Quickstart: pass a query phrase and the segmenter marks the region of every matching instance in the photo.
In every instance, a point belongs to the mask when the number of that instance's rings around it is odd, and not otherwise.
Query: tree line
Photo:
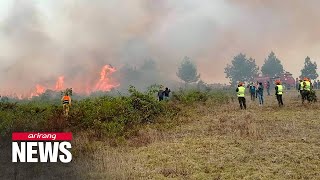
[[[259,68],[253,58],[247,58],[245,54],[240,53],[233,58],[232,62],[225,67],[224,71],[226,75],[226,78],[229,78],[231,84],[235,84],[240,81],[251,81],[258,76]],[[262,75],[272,77],[280,76],[281,74],[285,72],[283,65],[281,64],[281,60],[278,59],[274,52],[271,52],[265,60],[263,66],[262,64],[261,71]],[[316,62],[312,62],[308,55],[305,59],[304,66],[301,70],[301,74],[300,77],[307,77],[313,80],[318,79],[317,66]]]
[[[255,60],[251,57],[247,57],[245,54],[241,53],[237,55],[232,59],[231,64],[227,64],[224,70],[226,77],[230,80],[230,84],[233,85],[240,81],[245,81],[247,82],[255,80],[253,79],[258,76],[260,72],[264,76],[275,77],[280,75],[285,72],[285,70],[281,62],[278,58],[273,51],[272,51],[264,61],[264,63],[261,67],[261,71]],[[200,74],[198,74],[196,65],[193,62],[190,57],[184,57],[178,69],[177,76],[183,81],[187,84],[194,82],[198,82],[200,78]],[[316,62],[311,61],[311,57],[307,56],[304,62],[304,66],[301,70],[300,78],[307,77],[313,80],[317,79],[319,75],[318,76],[317,70],[317,66]]]

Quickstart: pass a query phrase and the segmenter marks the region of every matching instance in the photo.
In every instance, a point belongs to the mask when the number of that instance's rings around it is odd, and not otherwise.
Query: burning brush
[[[69,84],[66,86],[71,86],[75,88],[74,90],[78,93],[81,94],[89,94],[93,92],[102,91],[104,92],[109,91],[121,85],[116,81],[117,80],[112,79],[112,74],[117,71],[117,69],[109,64],[103,66],[100,72],[100,78],[89,83],[85,84],[85,88],[82,84],[75,83],[77,82],[72,79],[68,81],[71,82],[76,82],[73,84]],[[61,92],[61,96],[63,96],[67,94],[72,97],[72,92],[73,92],[72,88],[68,88],[64,89],[66,85],[64,81],[65,81],[65,76],[61,75],[56,79],[56,83],[54,85],[42,84],[36,84],[30,91],[21,93],[17,93],[10,90],[8,91],[1,91],[1,88],[0,91],[1,95],[3,95],[19,99],[25,99],[23,98],[31,99],[34,97],[38,97],[43,94],[48,90],[51,90],[57,92]],[[86,82],[85,79],[81,82]]]

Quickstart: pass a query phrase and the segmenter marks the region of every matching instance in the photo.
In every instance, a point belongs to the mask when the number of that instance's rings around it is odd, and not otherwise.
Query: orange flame
[[[46,88],[38,84],[36,86],[36,94],[38,94],[39,95],[44,93],[46,89]]]
[[[35,92],[31,92],[31,94],[26,98],[31,99],[33,97],[38,96],[42,94],[46,91],[46,88],[38,84],[35,86]],[[18,99],[23,99],[23,96],[21,95],[19,95]]]
[[[75,87],[77,88],[73,88],[75,92],[80,93],[84,93],[89,94],[95,91],[109,91],[121,85],[111,78],[111,76],[115,71],[116,73],[116,68],[111,66],[112,65],[104,65],[100,72],[100,77],[97,83],[93,84],[90,81],[89,83],[84,81],[77,81],[67,85],[67,86],[72,87],[76,86]],[[13,91],[8,91],[4,92],[3,91],[1,95],[19,99],[23,99],[25,98],[32,99],[30,98],[39,96],[45,92],[50,86],[45,86],[38,84],[36,84],[34,89],[31,91],[19,94]],[[63,76],[59,76],[56,81],[55,85],[50,88],[56,91],[60,91],[64,89],[65,87],[65,77]],[[85,83],[87,84],[80,84],[82,83],[86,82]]]
[[[100,79],[97,83],[94,89],[96,91],[109,91],[114,88],[118,87],[120,84],[115,83],[111,80],[109,76],[115,72],[116,72],[116,69],[113,67],[109,65],[105,65],[102,69],[100,73]]]

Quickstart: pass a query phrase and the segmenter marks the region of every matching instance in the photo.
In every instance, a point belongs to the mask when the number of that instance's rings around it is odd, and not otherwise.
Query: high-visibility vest
[[[63,104],[69,104],[70,100],[71,100],[70,96],[64,96],[63,99]]]
[[[280,95],[284,94],[283,93],[283,86],[281,85],[277,85],[278,90],[277,94]]]
[[[245,87],[241,86],[239,88],[238,86],[238,91],[237,96],[240,97],[245,97]]]
[[[311,89],[311,83],[308,81],[303,81],[307,84],[306,85],[304,89],[305,90],[310,91]]]
[[[306,90],[309,91],[311,90],[311,85],[310,81],[306,81]]]
[[[300,90],[303,90],[304,83],[302,82],[304,81],[300,82]]]

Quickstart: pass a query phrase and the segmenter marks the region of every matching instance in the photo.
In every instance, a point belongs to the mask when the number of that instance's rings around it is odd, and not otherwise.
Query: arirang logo
[[[70,142],[67,142],[72,140],[72,133],[58,133],[54,132],[48,133],[32,133],[34,132],[20,133],[16,132],[12,134],[12,162],[58,162],[58,160],[63,163],[69,163],[72,159],[72,155],[70,151],[71,147],[72,147]]]

